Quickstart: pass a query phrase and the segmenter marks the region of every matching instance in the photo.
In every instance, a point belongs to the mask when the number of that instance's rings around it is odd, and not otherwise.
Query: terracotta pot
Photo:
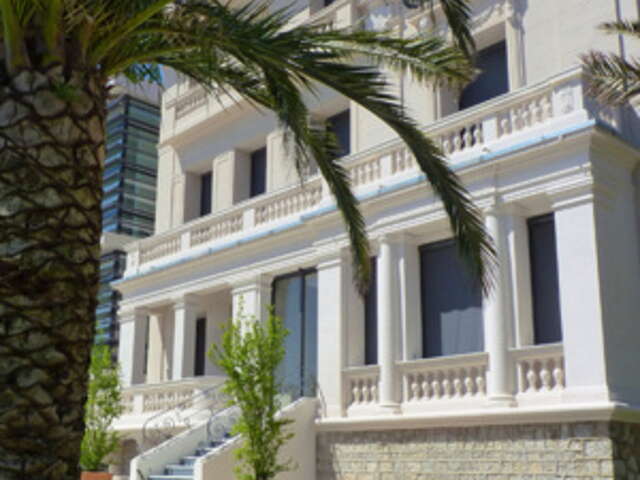
[[[81,475],[81,480],[112,480],[113,474],[105,472],[95,472],[83,471]]]

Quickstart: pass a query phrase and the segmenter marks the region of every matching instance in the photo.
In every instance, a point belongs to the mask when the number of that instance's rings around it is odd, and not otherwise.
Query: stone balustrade
[[[526,347],[512,351],[512,356],[517,366],[518,388],[518,395],[536,395],[562,391],[565,387],[565,380],[564,357],[562,344],[551,344]]]
[[[399,365],[403,386],[403,402],[413,403],[445,401],[459,399],[477,398],[486,396],[486,373],[488,362],[488,357],[486,353],[479,353],[449,357],[441,357],[403,362]]]
[[[486,155],[504,148],[511,148],[523,132],[538,129],[542,135],[546,127],[557,130],[563,127],[563,117],[577,113],[587,120],[591,114],[584,109],[582,70],[575,68],[542,83],[513,92],[472,108],[451,115],[426,127],[424,133],[439,143],[453,166],[475,160],[481,161]],[[292,219],[333,204],[334,200],[318,175],[306,179],[303,185],[298,184],[239,203],[229,209],[198,219],[159,235],[133,243],[127,247],[127,267],[125,278],[147,268],[163,264],[167,259],[188,254],[190,250],[232,241],[234,237],[247,237],[265,226],[286,218]],[[401,177],[420,173],[415,159],[404,143],[397,139],[368,150],[350,155],[342,159],[357,195],[358,190],[393,185],[394,181],[401,182]]]
[[[190,379],[182,381],[171,381],[159,384],[150,384],[138,385],[125,389],[122,394],[122,402],[124,409],[124,414],[146,415],[171,409],[179,406],[183,409],[187,409],[194,406],[191,401],[201,392],[220,383],[221,377],[203,377],[196,379]]]
[[[379,366],[354,367],[345,370],[344,375],[346,390],[346,409],[357,407],[375,406],[378,402]]]
[[[318,205],[322,198],[322,186],[319,177],[308,182],[302,189],[296,188],[293,191],[287,190],[277,195],[269,196],[259,203],[254,207],[255,215],[255,224],[260,225],[271,222],[306,211]]]

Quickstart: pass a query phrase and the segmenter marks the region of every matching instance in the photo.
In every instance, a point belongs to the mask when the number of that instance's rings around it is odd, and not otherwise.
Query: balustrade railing
[[[124,390],[122,394],[122,403],[125,410],[124,414],[136,414],[149,415],[164,410],[173,408],[179,405],[189,405],[200,392],[207,390],[221,383],[222,379],[218,377],[204,377],[200,379],[189,379],[181,381],[174,381],[157,384],[146,384],[133,386]]]
[[[518,383],[518,395],[531,395],[555,392],[559,392],[565,388],[565,380],[564,357],[562,344],[550,344],[537,346],[525,347],[512,351],[512,357],[516,363],[517,367]]]
[[[580,110],[588,117],[583,105],[582,74],[581,69],[574,69],[540,84],[516,91],[464,111],[453,114],[426,127],[423,132],[439,143],[453,165],[458,161],[478,156],[495,149],[496,142]],[[127,247],[127,269],[125,277],[135,272],[139,268],[190,249],[221,240],[236,234],[248,234],[251,230],[281,219],[310,211],[325,202],[331,202],[329,189],[323,188],[321,179],[317,176],[306,181],[304,185],[294,185],[286,189],[269,193],[239,204],[226,211],[216,213],[189,223],[163,234],[139,241]],[[341,160],[347,169],[353,186],[357,188],[372,186],[391,180],[393,176],[418,171],[418,166],[413,155],[401,140],[393,140],[377,147],[348,156]]]
[[[402,362],[399,366],[403,385],[403,402],[429,402],[458,399],[476,398],[486,396],[486,374],[488,358],[486,353],[464,355]]]
[[[196,246],[214,240],[228,236],[241,231],[243,227],[243,217],[241,213],[235,213],[220,219],[219,220],[195,227],[191,231],[191,246]]]
[[[262,199],[262,201],[254,207],[255,215],[255,224],[260,225],[281,219],[296,214],[306,211],[319,204],[322,198],[322,186],[318,177],[317,179],[311,180],[301,189],[297,188],[290,190]]]
[[[344,379],[346,383],[346,404],[347,408],[377,405],[379,399],[378,394],[379,372],[379,367],[377,366],[355,367],[349,368],[344,371]]]
[[[183,390],[177,395],[170,395],[171,402],[150,402],[149,407],[159,411],[148,418],[145,422],[142,429],[143,437],[146,443],[154,445],[174,436],[178,430],[187,429],[196,424],[208,421],[227,407],[229,398],[223,391],[223,384],[219,384],[202,390]]]

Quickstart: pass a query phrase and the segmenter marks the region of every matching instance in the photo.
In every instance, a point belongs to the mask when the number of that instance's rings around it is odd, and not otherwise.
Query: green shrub
[[[271,308],[268,319],[263,323],[242,315],[226,327],[220,347],[214,345],[209,353],[210,357],[228,376],[224,389],[231,399],[231,403],[240,409],[240,417],[233,429],[233,433],[242,435],[243,441],[236,454],[241,464],[235,469],[239,480],[271,480],[278,474],[292,469],[292,461],[280,462],[278,456],[280,449],[293,436],[284,429],[292,421],[275,416],[282,407],[282,385],[276,372],[285,355],[284,341],[288,333],[281,319],[275,316]]]
[[[119,367],[111,361],[111,349],[105,345],[93,346],[89,376],[88,397],[85,409],[85,431],[82,442],[80,462],[82,469],[90,471],[98,471],[105,468],[104,459],[118,448],[119,439],[117,433],[111,430],[111,423],[123,413]]]

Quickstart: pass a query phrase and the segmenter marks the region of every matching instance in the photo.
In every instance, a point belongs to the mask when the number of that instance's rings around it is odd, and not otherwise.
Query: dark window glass
[[[371,262],[371,283],[368,291],[364,299],[364,308],[365,322],[364,326],[365,336],[365,365],[374,365],[378,363],[378,356],[377,311],[377,267],[376,260],[374,257]]]
[[[350,110],[346,110],[327,119],[328,130],[334,134],[338,143],[338,149],[336,153],[336,158],[342,157],[350,154],[351,150],[350,137]]]
[[[528,220],[532,292],[534,324],[534,339],[536,344],[552,343],[561,341],[562,337],[557,259],[554,218],[552,214],[532,218]]]
[[[317,377],[317,275],[315,271],[304,271],[274,279],[273,298],[276,315],[282,318],[289,333],[285,341],[285,357],[278,369],[278,374],[283,384],[285,392],[295,398],[301,396],[314,396]]]
[[[508,92],[509,88],[508,81],[508,72],[507,61],[506,42],[502,41],[482,50],[477,54],[476,63],[476,68],[481,71],[474,81],[467,85],[461,94],[459,104],[459,109],[462,110],[481,103]]]
[[[481,289],[470,273],[460,257],[455,242],[450,240],[427,245],[421,248],[421,288],[423,327],[423,354],[424,358],[484,351],[484,344]]]
[[[251,164],[250,193],[250,197],[253,197],[262,194],[266,191],[266,174],[267,152],[266,146],[251,153],[250,158]]]
[[[324,5],[325,7],[330,5],[336,1],[334,0],[324,0]]]
[[[203,376],[205,372],[206,341],[206,318],[199,318],[196,322],[196,342],[195,349],[194,376]]]
[[[200,216],[202,216],[210,214],[212,210],[212,172],[208,172],[201,176],[201,184],[200,207]]]
[[[143,375],[147,376],[148,370],[147,371],[148,364],[149,342],[150,320],[148,316],[145,319],[144,347],[143,370]]]

